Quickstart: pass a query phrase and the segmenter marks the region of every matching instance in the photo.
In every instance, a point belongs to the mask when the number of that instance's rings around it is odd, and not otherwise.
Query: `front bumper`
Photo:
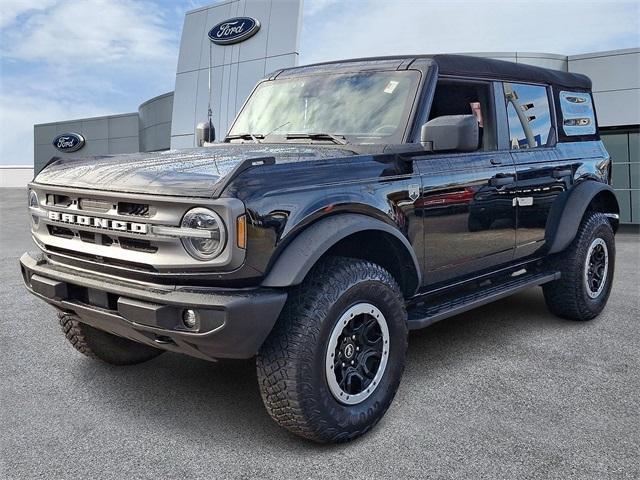
[[[73,314],[82,322],[113,334],[159,348],[209,360],[220,358],[249,358],[255,355],[273,327],[287,298],[286,291],[265,288],[225,290],[207,287],[183,287],[131,282],[121,278],[110,277],[71,268],[49,262],[44,255],[37,253],[26,253],[19,259],[26,288],[32,293],[59,309]],[[181,322],[184,309],[195,309],[198,321],[195,328],[189,329]]]

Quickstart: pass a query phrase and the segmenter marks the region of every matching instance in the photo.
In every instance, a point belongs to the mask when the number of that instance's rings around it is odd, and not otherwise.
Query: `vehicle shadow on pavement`
[[[148,363],[130,367],[114,367],[92,361],[75,363],[82,381],[91,383],[95,398],[109,398],[109,402],[99,407],[114,409],[113,415],[129,414],[131,422],[158,423],[154,428],[161,428],[169,434],[227,445],[242,442],[256,445],[275,442],[288,450],[319,449],[318,445],[300,440],[276,426],[264,409],[258,388],[254,360],[210,362],[172,353],[166,353]],[[446,375],[455,367],[486,351],[490,353],[495,346],[509,341],[509,337],[531,335],[534,330],[561,328],[562,323],[547,312],[540,291],[533,290],[446,320],[426,329],[410,333],[407,367],[399,395],[405,385],[420,385],[427,389],[431,377]],[[385,426],[380,426],[369,435],[374,435]],[[391,420],[387,417],[382,420],[381,425]],[[342,448],[333,445],[320,448]],[[346,445],[358,444],[361,439]],[[118,393],[114,400],[113,391]]]

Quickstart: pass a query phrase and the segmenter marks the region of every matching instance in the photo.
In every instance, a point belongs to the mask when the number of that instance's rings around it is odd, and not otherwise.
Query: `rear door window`
[[[504,89],[508,120],[510,144],[510,149],[521,149],[542,147],[547,146],[552,126],[547,87],[542,86],[504,82]]]

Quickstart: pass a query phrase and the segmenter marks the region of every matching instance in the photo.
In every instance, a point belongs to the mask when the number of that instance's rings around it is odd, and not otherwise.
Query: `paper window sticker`
[[[388,84],[384,90],[384,92],[389,94],[393,93],[397,86],[398,86],[399,83],[400,82],[391,80]]]

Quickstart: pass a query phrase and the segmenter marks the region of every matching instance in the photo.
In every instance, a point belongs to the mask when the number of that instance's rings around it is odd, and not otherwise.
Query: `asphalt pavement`
[[[548,314],[539,287],[445,321],[411,335],[407,368],[397,396],[386,416],[370,434],[349,444],[323,446],[299,439],[276,426],[264,410],[257,386],[253,361],[212,363],[170,353],[136,367],[113,367],[86,358],[74,350],[60,333],[53,308],[29,295],[23,287],[16,258],[25,250],[34,249],[29,236],[25,191],[0,189],[0,309],[0,478],[21,479],[48,478],[126,479],[141,478],[287,478],[392,479],[415,478],[577,479],[640,478],[640,235],[618,234],[615,286],[608,306],[600,318],[588,323],[567,322]]]

